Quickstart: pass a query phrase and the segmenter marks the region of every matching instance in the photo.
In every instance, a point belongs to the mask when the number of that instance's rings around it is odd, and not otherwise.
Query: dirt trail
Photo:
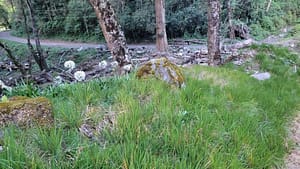
[[[300,110],[297,115],[292,122],[290,127],[289,128],[289,137],[293,142],[293,147],[291,151],[289,153],[285,159],[286,169],[300,169]]]
[[[71,48],[104,48],[105,46],[105,44],[87,43],[71,42],[67,41],[53,40],[40,40],[42,46],[54,47]],[[12,41],[22,43],[27,43],[27,39],[23,38],[16,37],[11,35],[10,32],[11,31],[4,31],[0,32],[0,39]],[[140,47],[155,48],[155,45],[153,44],[131,44],[127,46],[130,48],[136,48]],[[33,39],[31,40],[32,44],[36,44],[35,43]]]

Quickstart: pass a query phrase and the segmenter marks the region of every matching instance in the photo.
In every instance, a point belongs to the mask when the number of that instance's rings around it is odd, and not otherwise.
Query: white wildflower
[[[99,65],[100,69],[105,69],[107,65],[107,62],[104,60],[100,62]]]
[[[82,81],[85,80],[86,75],[84,71],[76,71],[74,74],[74,78],[78,81]]]
[[[123,66],[123,69],[128,72],[132,69],[132,65],[130,64]]]
[[[75,67],[75,62],[71,60],[68,60],[70,61],[67,61],[64,63],[64,67],[70,70],[74,69]]]

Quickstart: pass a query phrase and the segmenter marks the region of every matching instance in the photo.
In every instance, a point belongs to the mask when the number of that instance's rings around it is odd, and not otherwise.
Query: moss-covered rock
[[[9,124],[15,124],[21,127],[28,127],[33,125],[36,124],[41,126],[50,125],[52,124],[54,120],[50,101],[46,98],[45,97],[29,98],[21,96],[17,96],[17,97],[10,98],[9,101],[4,102],[0,102],[0,126],[5,126]]]
[[[137,78],[147,78],[153,76],[166,82],[172,85],[174,85],[178,87],[183,87],[185,86],[184,81],[184,77],[182,72],[180,68],[176,65],[163,56],[162,58],[154,59],[151,60],[147,62],[139,68],[136,74]]]

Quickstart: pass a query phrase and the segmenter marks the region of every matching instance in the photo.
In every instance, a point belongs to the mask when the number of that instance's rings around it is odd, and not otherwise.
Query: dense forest
[[[221,33],[224,37],[228,36],[229,27],[229,23],[237,27],[246,27],[254,37],[261,38],[266,36],[284,26],[297,22],[297,18],[300,14],[300,0],[289,0],[285,1],[275,0],[221,0]],[[71,40],[102,40],[103,36],[98,25],[97,19],[92,7],[87,0],[33,0],[32,3],[37,20],[40,34],[45,37],[67,37]],[[207,33],[207,0],[166,0],[166,26],[168,38],[205,38]],[[112,0],[115,9],[120,23],[125,33],[126,38],[130,41],[151,40],[155,40],[155,12],[153,0]],[[25,30],[23,26],[22,6],[19,0],[0,0],[0,23],[2,27],[11,28],[16,35],[24,35]],[[25,10],[26,16],[30,15]]]

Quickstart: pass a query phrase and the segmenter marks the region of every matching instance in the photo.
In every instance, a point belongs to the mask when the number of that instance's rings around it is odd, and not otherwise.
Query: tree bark
[[[156,47],[159,52],[167,52],[168,48],[167,35],[166,36],[165,18],[165,1],[163,0],[155,0],[155,4],[156,22]]]
[[[231,0],[227,0],[227,7],[228,17],[229,31],[229,35],[230,39],[235,39],[235,32],[234,27],[232,22],[233,18],[233,11],[232,7]]]
[[[221,63],[220,46],[220,39],[219,35],[220,23],[220,1],[218,0],[208,0],[208,34],[208,51],[209,61],[209,65],[217,65]]]
[[[128,50],[127,46],[126,39],[120,25],[118,23],[116,17],[115,12],[109,0],[89,0],[90,3],[93,7],[99,22],[100,26],[105,38],[108,47],[111,52],[113,57],[118,63],[120,67],[122,67],[126,65],[131,64],[130,58],[128,54]]]
[[[26,0],[26,4],[28,8],[31,20],[33,34],[34,36],[35,42],[37,53],[36,61],[39,66],[40,70],[44,70],[48,71],[48,66],[46,62],[45,58],[43,54],[43,50],[42,50],[39,38],[39,35],[35,18],[35,14],[31,3],[31,0]]]

